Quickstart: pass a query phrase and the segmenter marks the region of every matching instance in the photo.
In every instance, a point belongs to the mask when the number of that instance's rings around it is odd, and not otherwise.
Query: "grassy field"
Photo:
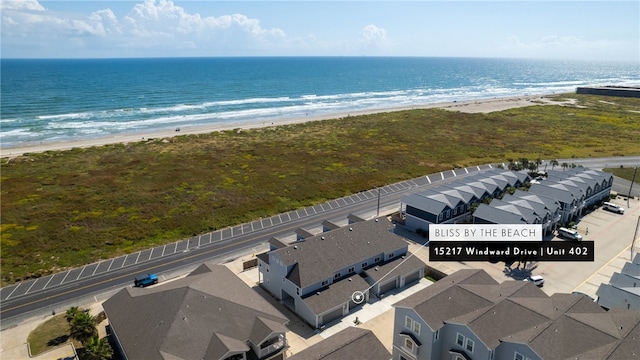
[[[27,340],[32,357],[55,348],[62,344],[73,341],[75,347],[79,349],[82,345],[69,337],[69,324],[65,318],[65,314],[60,314],[53,317],[40,325],[30,333]]]
[[[613,174],[618,177],[640,184],[640,168],[637,172],[633,167],[628,167],[624,168],[607,168],[602,170]],[[636,185],[634,185],[634,188],[637,189]],[[633,176],[635,172],[635,177]]]
[[[31,154],[2,161],[1,188],[1,242],[0,247],[2,286],[15,282],[188,237],[201,233],[306,206],[386,184],[452,168],[526,157],[532,159],[640,155],[640,99],[602,97],[566,94],[557,96],[558,101],[568,98],[578,99],[575,106],[535,106],[485,114],[468,114],[435,109],[402,111],[251,130],[229,131],[162,139],[151,139],[143,142]]]

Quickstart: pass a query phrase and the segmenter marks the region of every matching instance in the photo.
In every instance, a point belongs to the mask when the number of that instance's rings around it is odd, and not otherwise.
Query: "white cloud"
[[[2,41],[8,45],[20,43],[20,48],[42,49],[53,48],[56,42],[61,49],[91,43],[90,39],[80,39],[84,37],[93,37],[98,40],[103,51],[116,57],[120,49],[128,49],[129,56],[145,56],[144,49],[157,49],[159,53],[182,49],[192,50],[194,55],[217,55],[230,45],[237,49],[269,49],[275,46],[288,46],[287,37],[283,30],[276,28],[263,28],[259,21],[242,14],[226,14],[216,17],[190,13],[170,0],[146,0],[133,6],[128,14],[118,19],[112,10],[108,9],[96,11],[88,15],[56,12],[45,9],[35,0],[22,0],[14,1],[0,0],[2,9]],[[3,46],[4,54],[11,56],[11,46]],[[73,50],[73,56],[78,56],[85,49],[79,48]],[[33,56],[47,56],[47,54],[35,54]],[[218,51],[211,53],[205,53],[213,49]],[[99,49],[94,43],[93,49]]]
[[[385,45],[388,41],[387,36],[387,32],[385,29],[377,27],[376,25],[370,24],[363,28],[361,34],[362,38],[366,44],[380,44]]]
[[[37,0],[0,0],[0,10],[22,10],[39,11],[43,11],[46,9],[41,6]]]

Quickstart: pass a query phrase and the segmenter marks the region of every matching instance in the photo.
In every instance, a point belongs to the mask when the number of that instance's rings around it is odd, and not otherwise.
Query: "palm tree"
[[[551,159],[552,171],[554,167],[559,165],[559,163],[557,159],[553,159],[552,161]]]
[[[68,323],[72,323],[71,322],[81,311],[78,306],[73,306],[68,309],[67,310],[65,314],[65,318]]]
[[[88,340],[98,335],[97,329],[97,325],[96,321],[94,317],[88,313],[84,312],[80,312],[71,320],[70,325],[70,336],[84,344]]]
[[[84,354],[83,358],[90,360],[106,360],[111,359],[113,354],[113,350],[110,345],[106,338],[99,339],[97,336],[89,339],[84,345]]]
[[[565,162],[564,161],[561,165],[564,171],[565,170],[569,167],[569,164]]]

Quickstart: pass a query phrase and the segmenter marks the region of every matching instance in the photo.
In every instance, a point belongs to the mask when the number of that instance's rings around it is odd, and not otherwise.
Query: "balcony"
[[[287,347],[287,342],[286,338],[284,334],[280,334],[276,337],[272,338],[265,341],[260,345],[260,348],[257,352],[258,358],[262,359],[267,356],[279,352]]]

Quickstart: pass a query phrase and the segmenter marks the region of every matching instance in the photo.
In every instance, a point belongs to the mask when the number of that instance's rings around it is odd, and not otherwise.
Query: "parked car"
[[[621,206],[617,204],[609,202],[604,202],[603,205],[603,209],[621,214],[624,214],[624,208]]]
[[[564,228],[565,227],[562,227],[558,229],[558,236],[566,239],[578,241],[582,241],[582,236],[579,234],[577,230]]]
[[[543,276],[537,275],[530,275],[530,276],[524,279],[524,281],[528,281],[539,287],[542,287],[544,284],[544,280]]]
[[[153,284],[157,284],[158,283],[158,279],[156,274],[145,274],[147,275],[142,275],[138,276],[135,278],[134,283],[135,287],[145,287]]]

